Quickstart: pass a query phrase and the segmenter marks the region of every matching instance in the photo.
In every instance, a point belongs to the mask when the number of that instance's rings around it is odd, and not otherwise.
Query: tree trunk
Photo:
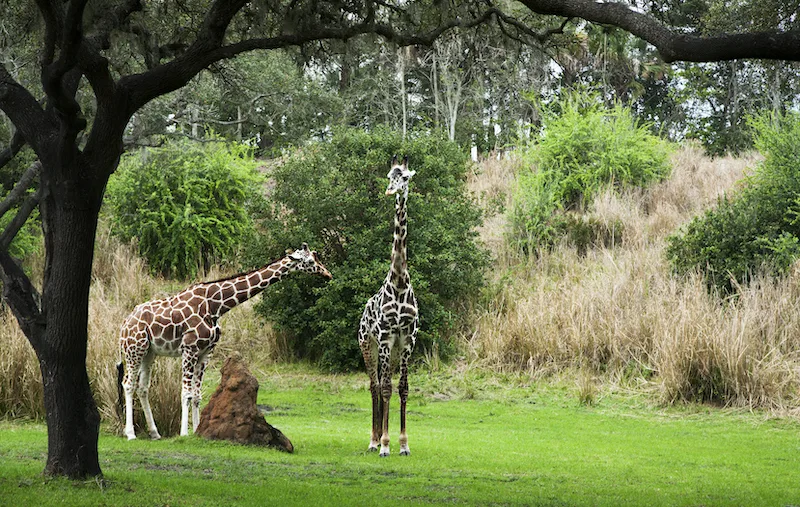
[[[407,135],[407,103],[406,105],[407,98],[405,82],[406,78],[405,67],[405,48],[398,48],[398,71],[400,83],[401,98],[402,120],[401,124],[402,128],[402,138],[405,142]]]
[[[80,196],[49,198],[42,210],[48,227],[45,233],[47,256],[42,306],[46,316],[46,327],[43,338],[36,350],[41,368],[48,433],[48,456],[45,474],[81,478],[101,475],[98,454],[98,441],[100,416],[90,388],[86,365],[87,348],[88,300],[94,244],[98,213],[97,199],[87,198],[92,193],[85,184]],[[68,183],[62,187],[72,186]]]
[[[44,471],[46,475],[67,477],[77,479],[102,475],[99,463],[98,450],[98,441],[100,417],[90,389],[85,364],[85,350],[82,359],[72,354],[67,357],[41,358],[40,364],[44,386],[44,400],[48,430],[48,454],[46,466]]]
[[[433,86],[434,110],[434,127],[438,130],[440,122],[441,107],[438,86],[438,78],[437,60],[436,51],[432,51],[432,69],[431,78]]]

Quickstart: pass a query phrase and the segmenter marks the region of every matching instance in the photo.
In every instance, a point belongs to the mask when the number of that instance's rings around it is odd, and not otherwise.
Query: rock
[[[286,452],[293,452],[293,445],[280,431],[267,423],[263,415],[257,407],[256,403],[258,388],[258,383],[239,354],[237,353],[225,360],[222,371],[220,384],[202,411],[196,434],[209,439],[222,439],[244,444],[270,446]]]

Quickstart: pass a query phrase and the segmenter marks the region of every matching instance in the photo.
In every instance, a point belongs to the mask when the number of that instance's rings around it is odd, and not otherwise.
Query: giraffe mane
[[[286,254],[273,260],[263,265],[259,268],[254,269],[240,272],[239,273],[223,277],[219,279],[207,281],[203,281],[195,283],[190,287],[195,287],[199,285],[209,284],[222,282],[235,279],[243,276],[248,275],[254,272],[267,267],[279,261],[286,257]]]

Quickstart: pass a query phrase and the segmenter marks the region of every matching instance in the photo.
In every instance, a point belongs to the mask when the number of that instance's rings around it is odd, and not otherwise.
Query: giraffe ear
[[[392,159],[391,161],[391,165],[396,165],[397,163],[397,155],[395,154]]]
[[[293,249],[289,248],[288,247],[285,251],[285,252],[287,255],[293,253]]]
[[[309,251],[309,247],[307,243],[305,242],[303,243],[302,244],[302,249],[305,251]]]
[[[403,159],[403,163],[402,165],[407,168],[408,164],[408,157],[406,154]]]

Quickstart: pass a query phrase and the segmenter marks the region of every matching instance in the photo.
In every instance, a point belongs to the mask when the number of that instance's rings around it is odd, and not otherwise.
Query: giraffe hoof
[[[378,447],[374,445],[370,445],[367,451],[370,452],[376,452],[378,451]]]
[[[382,450],[379,455],[379,456],[383,458],[384,457],[388,457],[390,454],[391,453],[387,450],[384,451]]]
[[[409,449],[401,449],[399,454],[402,456],[408,456],[411,454]]]
[[[134,434],[129,434],[125,436],[127,436],[127,440],[134,440],[136,439],[136,435]]]
[[[161,438],[160,434],[156,432],[155,434],[151,433],[150,436],[151,440],[160,440]]]

